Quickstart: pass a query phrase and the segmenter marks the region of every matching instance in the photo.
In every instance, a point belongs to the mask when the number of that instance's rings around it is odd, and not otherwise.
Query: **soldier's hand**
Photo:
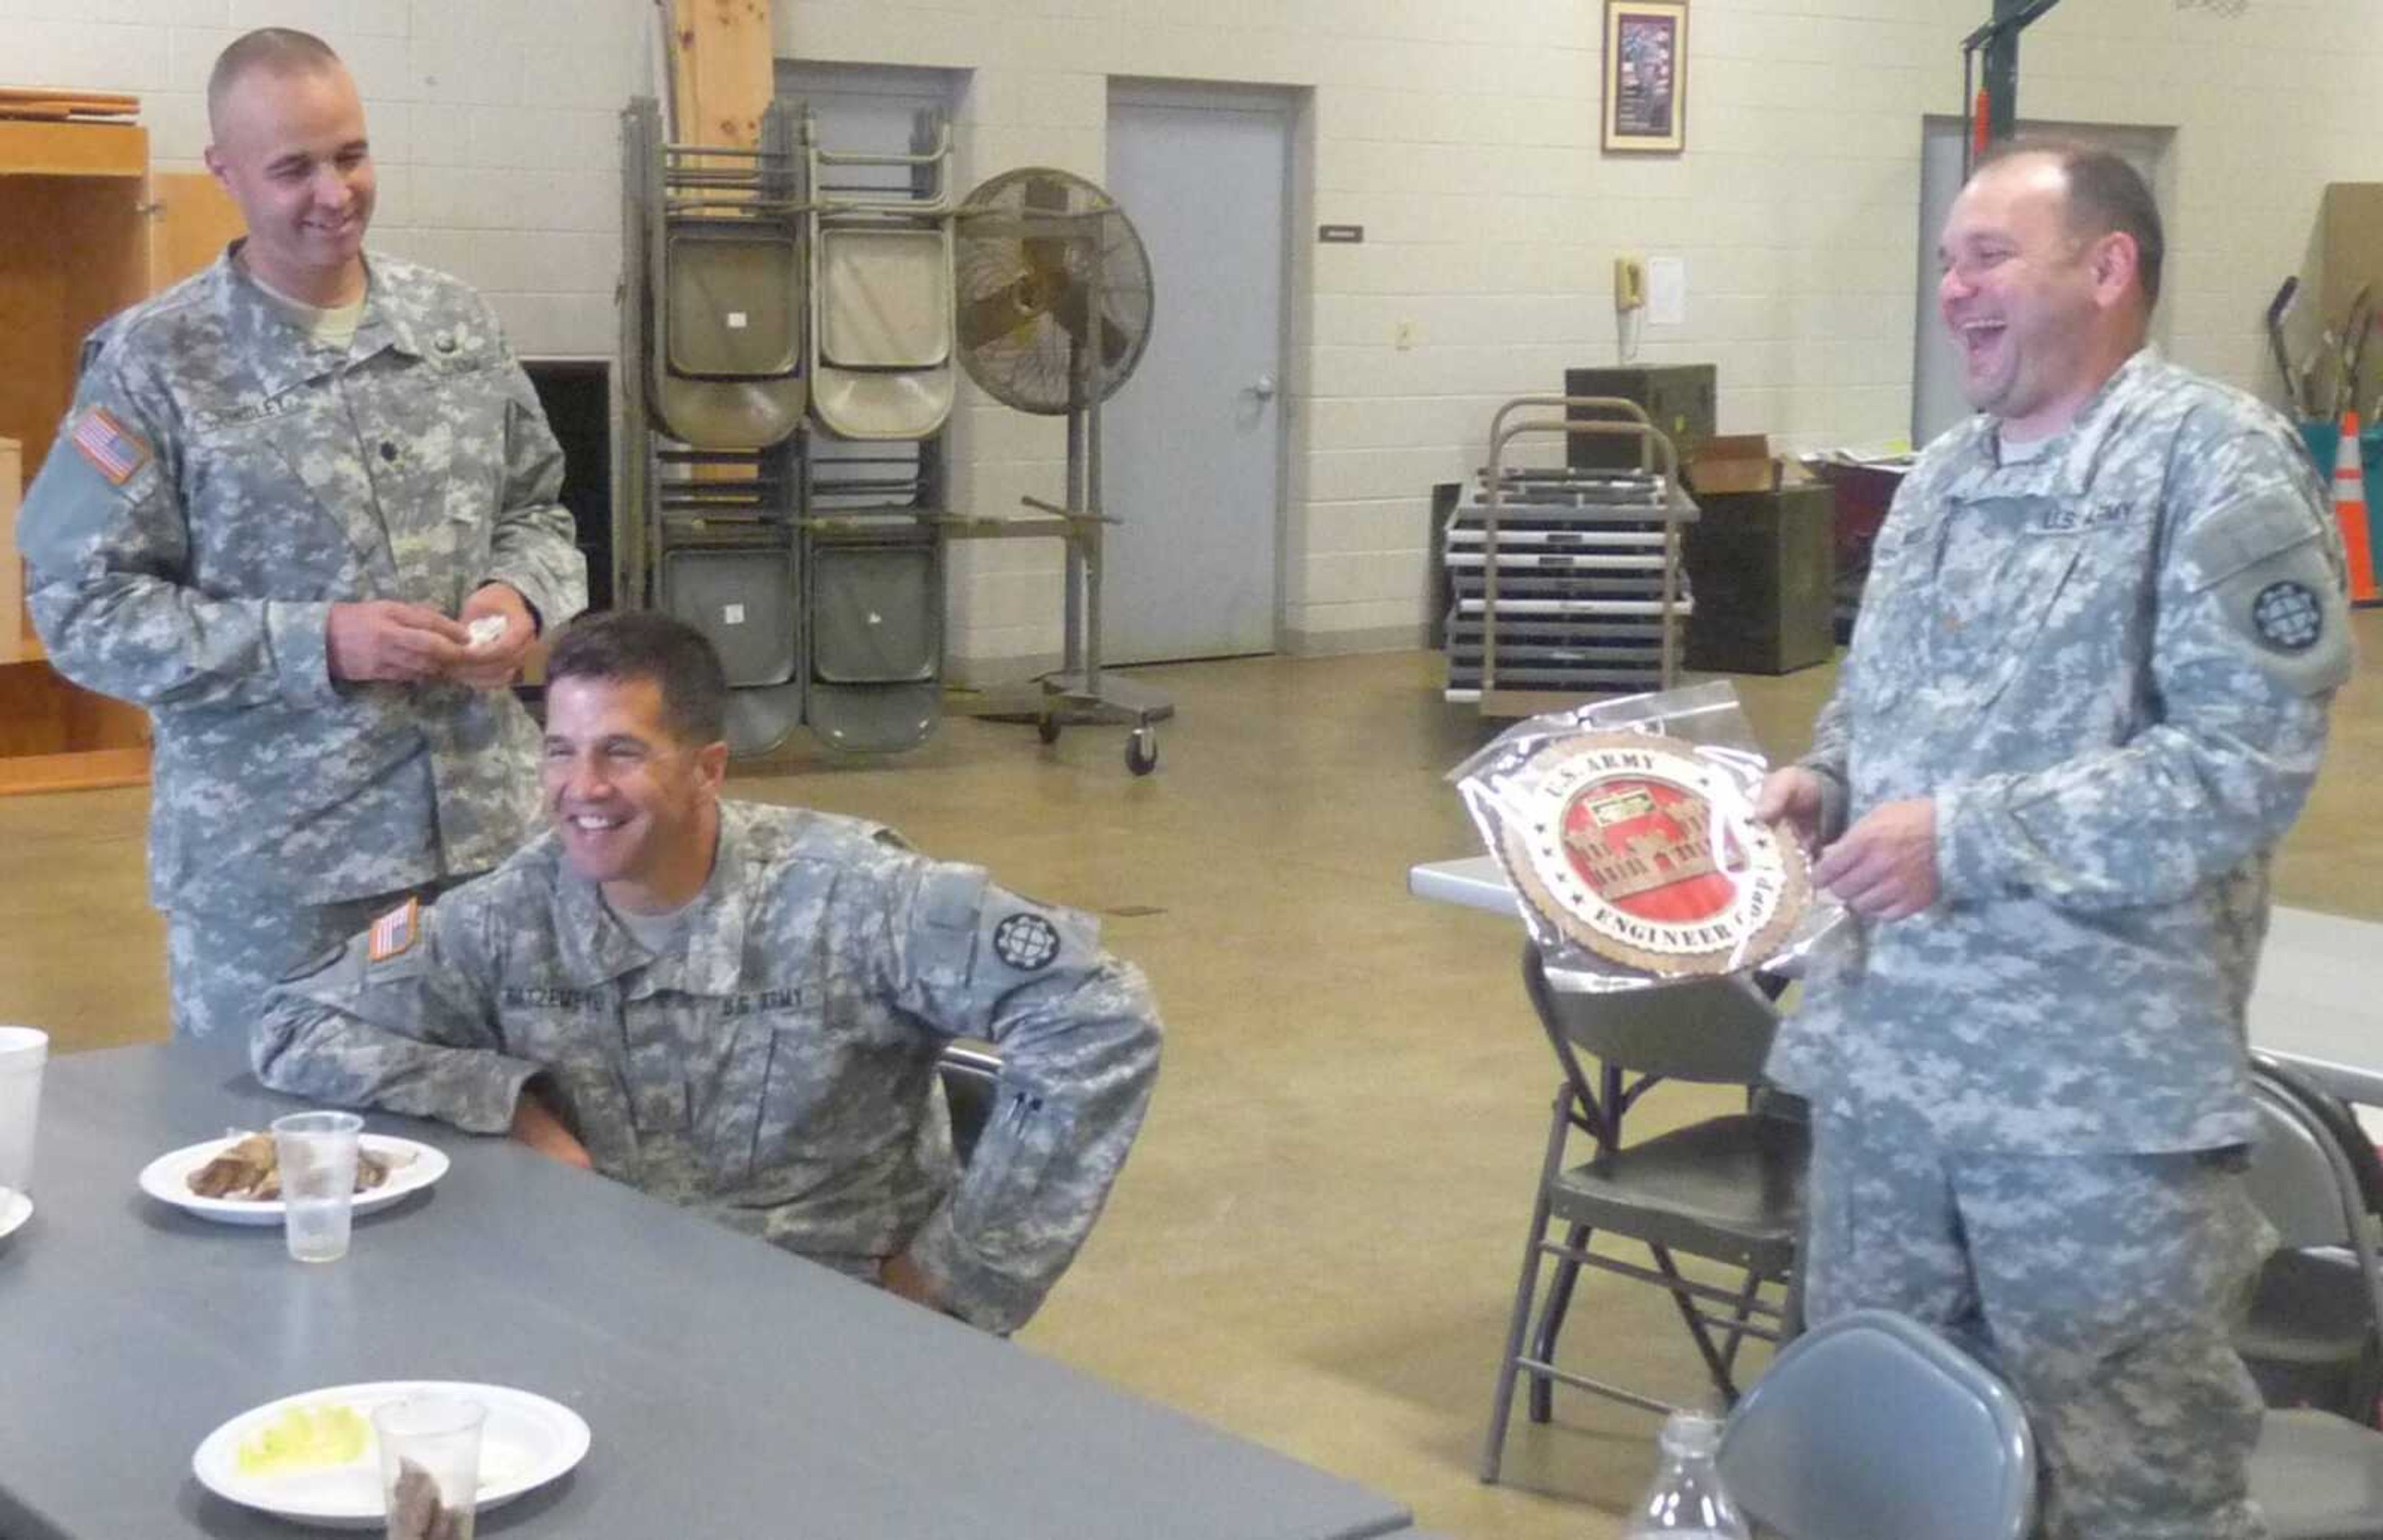
[[[428,607],[390,600],[332,603],[327,623],[327,662],[333,679],[353,682],[411,682],[439,676],[464,656],[465,626]]]
[[[489,583],[475,590],[464,603],[457,619],[468,634],[464,656],[447,671],[450,677],[475,689],[494,690],[508,687],[518,675],[536,636],[536,625],[526,604],[518,592],[504,583]],[[492,618],[503,621],[505,629],[492,639],[474,646],[467,641],[473,623]]]
[[[1808,854],[1818,850],[1824,801],[1824,784],[1819,773],[1800,766],[1787,766],[1769,773],[1758,794],[1752,815],[1759,821],[1773,825],[1785,822]]]
[[[940,1312],[943,1308],[940,1292],[928,1275],[912,1262],[908,1253],[897,1253],[887,1258],[881,1267],[879,1282],[882,1287],[898,1297]]]
[[[547,1106],[535,1089],[525,1089],[518,1100],[510,1131],[511,1137],[549,1157],[582,1169],[592,1169],[592,1158],[564,1122]]]
[[[1879,805],[1858,820],[1820,856],[1812,870],[1812,879],[1859,915],[1873,920],[1896,920],[1916,915],[1933,906],[1940,890],[1935,847],[1935,811],[1932,798],[1911,798]]]

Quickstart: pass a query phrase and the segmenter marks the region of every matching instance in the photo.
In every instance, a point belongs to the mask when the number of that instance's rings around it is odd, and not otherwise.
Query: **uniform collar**
[[[2124,418],[2126,403],[2164,363],[2155,345],[2147,343],[2130,355],[2080,406],[2075,416],[2034,456],[2011,468],[2037,465],[2060,468],[2081,481],[2083,469],[2096,462],[2106,441]],[[1999,431],[1990,437],[1993,454],[1999,458]],[[2063,474],[2064,486],[2072,478]]]
[[[1942,510],[1974,499],[2020,496],[2072,497],[2083,495],[2112,438],[2130,418],[2130,406],[2167,367],[2155,346],[2146,343],[2119,366],[2080,407],[2076,416],[2032,457],[2006,464],[2001,459],[1998,422],[1981,413],[1955,430],[1971,436],[1954,451],[1938,506]]]
[[[720,996],[733,994],[741,973],[747,901],[741,871],[745,841],[739,809],[722,801],[713,867],[706,884],[687,910],[678,947],[661,955],[649,955],[605,905],[599,888],[574,872],[555,842],[558,945],[562,965],[573,984],[593,988],[642,968],[648,970],[649,983],[694,994]]]
[[[236,259],[245,240],[234,241],[217,260],[215,275],[226,333],[237,354],[248,362],[267,399],[389,348],[418,358],[426,355],[420,338],[421,320],[400,294],[393,292],[377,263],[367,253],[364,308],[353,339],[346,350],[322,345],[291,321]]]

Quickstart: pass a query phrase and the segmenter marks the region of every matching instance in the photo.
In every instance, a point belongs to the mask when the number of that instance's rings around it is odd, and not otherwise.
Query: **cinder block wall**
[[[206,75],[221,47],[252,27],[286,24],[322,35],[346,60],[364,95],[380,185],[373,246],[455,272],[488,292],[520,353],[608,357],[615,348],[613,293],[619,269],[618,111],[632,93],[649,89],[654,29],[649,0],[0,0],[0,83],[137,92],[160,168],[196,171],[207,139],[204,96]]]
[[[1882,441],[1907,432],[1921,240],[1917,219],[1921,117],[1960,112],[1957,40],[1988,14],[1986,0],[1692,0],[1685,154],[1659,159],[1604,156],[1596,146],[1602,6],[1580,0],[775,0],[780,56],[967,70],[957,129],[967,178],[1035,162],[1103,176],[1107,80],[1127,77],[1280,85],[1301,92],[1299,234],[1323,220],[1367,225],[1364,246],[1296,247],[1288,392],[1292,445],[1283,635],[1295,651],[1388,645],[1421,637],[1427,488],[1477,463],[1488,412],[1504,396],[1555,388],[1564,366],[1616,359],[1610,260],[1620,252],[1684,258],[1689,280],[1686,324],[1646,329],[1638,359],[1717,363],[1723,429],[1769,432],[1790,448]],[[634,0],[0,0],[0,79],[142,91],[165,160],[193,163],[204,136],[198,92],[212,54],[238,28],[281,21],[318,30],[351,57],[367,97],[385,178],[379,244],[449,266],[491,291],[525,352],[609,352],[616,257],[614,110],[650,79],[651,8]],[[2383,63],[2383,21],[2371,0],[2250,0],[2241,15],[2170,0],[2072,0],[2031,30],[2022,47],[2022,111],[2041,118],[2174,126],[2169,336],[2182,360],[2248,386],[2266,386],[2259,318],[2277,281],[2299,265],[2324,181],[2383,178],[2378,98],[2362,87]],[[1058,650],[1057,556],[1029,542],[989,542],[956,562],[951,636],[956,672],[983,679],[1019,674]],[[985,509],[1058,490],[1059,435],[967,391],[957,434],[959,498]]]
[[[1716,363],[1724,431],[1766,431],[1791,449],[1882,441],[1908,433],[1922,247],[1918,223],[1921,117],[1961,111],[1957,40],[1989,14],[1986,0],[1692,0],[1685,153],[1673,158],[1609,157],[1597,148],[1602,6],[1581,0],[1015,0],[957,7],[946,0],[778,0],[778,52],[809,59],[925,65],[973,71],[962,137],[978,169],[1040,161],[1101,175],[1108,77],[1207,80],[1305,88],[1303,238],[1317,221],[1364,223],[1363,246],[1301,246],[1291,327],[1291,464],[1284,634],[1295,651],[1376,645],[1420,636],[1427,488],[1477,464],[1488,413],[1503,397],[1556,388],[1563,367],[1617,358],[1610,263],[1621,252],[1683,257],[1689,279],[1686,324],[1646,328],[1637,359]],[[2247,386],[2266,388],[2259,319],[2277,281],[2298,265],[2323,181],[2383,177],[2378,100],[2362,88],[2383,55],[2383,21],[2369,0],[2251,0],[2240,16],[2171,0],[2075,0],[2031,29],[2022,45],[2022,111],[2032,117],[2174,127],[2168,334],[2181,359]],[[982,612],[957,629],[959,648],[986,669],[1056,647],[1051,565],[1019,548],[963,589]],[[969,462],[982,488],[1056,476],[1052,438],[1007,425],[978,435]]]

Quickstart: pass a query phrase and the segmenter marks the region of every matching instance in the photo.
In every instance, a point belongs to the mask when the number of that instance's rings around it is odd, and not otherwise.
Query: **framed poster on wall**
[[[1683,0],[1606,0],[1603,58],[1602,149],[1610,153],[1677,153],[1685,148],[1686,3]]]

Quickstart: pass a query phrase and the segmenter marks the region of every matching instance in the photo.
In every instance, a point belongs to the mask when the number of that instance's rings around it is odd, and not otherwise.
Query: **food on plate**
[[[388,1540],[457,1540],[468,1534],[473,1513],[469,1508],[445,1506],[435,1477],[414,1460],[400,1459],[400,1472],[390,1490],[387,1529]]]
[[[278,1201],[281,1193],[275,1142],[269,1134],[251,1132],[243,1134],[185,1178],[191,1193],[204,1198],[266,1201]],[[361,1148],[358,1152],[355,1191],[361,1193],[376,1189],[386,1182],[395,1164],[388,1155]]]
[[[363,1456],[371,1434],[365,1420],[352,1408],[336,1402],[313,1406],[292,1405],[238,1446],[235,1466],[242,1475],[265,1475],[303,1468],[341,1465]]]

